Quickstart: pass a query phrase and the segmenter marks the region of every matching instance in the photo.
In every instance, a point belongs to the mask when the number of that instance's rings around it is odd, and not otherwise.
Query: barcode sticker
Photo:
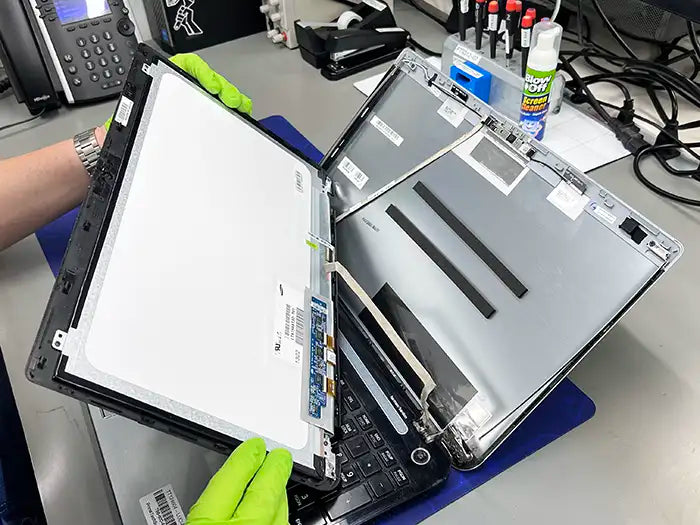
[[[129,118],[134,104],[131,100],[124,96],[121,96],[114,118],[114,121],[124,126],[128,125]]]
[[[481,55],[464,46],[460,44],[454,49],[454,56],[473,63],[474,64],[478,65],[481,59]]]
[[[453,99],[447,98],[436,112],[456,128],[462,123],[468,111],[467,107],[462,105]]]
[[[592,202],[590,206],[594,214],[601,218],[606,222],[612,225],[617,221],[617,216],[616,216],[605,209],[595,202]]]
[[[283,282],[278,281],[273,338],[273,355],[292,365],[298,366],[302,365],[305,329],[304,294]]]
[[[338,169],[360,190],[362,189],[369,179],[370,178],[352,162],[348,157],[344,157],[338,166]]]
[[[169,484],[143,497],[139,500],[147,525],[184,525],[187,520],[171,485]]]
[[[370,123],[386,137],[393,143],[397,146],[397,147],[401,145],[404,139],[394,130],[387,124],[383,121],[376,115],[375,115],[370,119]]]
[[[298,193],[304,194],[303,175],[297,170],[295,170],[295,187]]]

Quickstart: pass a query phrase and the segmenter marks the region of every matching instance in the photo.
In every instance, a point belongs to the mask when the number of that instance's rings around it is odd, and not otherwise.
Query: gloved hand
[[[261,438],[253,438],[243,443],[234,451],[221,468],[212,478],[198,500],[192,507],[188,515],[186,525],[288,525],[288,504],[285,488],[292,469],[292,459],[288,450],[276,449],[266,455],[266,446]]]
[[[211,69],[209,65],[198,55],[191,53],[174,55],[170,60],[175,64],[197,79],[201,86],[203,87],[210,93],[218,96],[221,101],[227,106],[231,108],[250,115],[252,110],[252,101],[225,78]],[[105,124],[105,129],[109,130],[112,120],[111,116]]]

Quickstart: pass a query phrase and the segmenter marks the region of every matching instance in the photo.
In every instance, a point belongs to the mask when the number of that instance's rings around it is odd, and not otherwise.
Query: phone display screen
[[[57,16],[63,25],[106,15],[111,13],[108,0],[54,0],[55,7]]]

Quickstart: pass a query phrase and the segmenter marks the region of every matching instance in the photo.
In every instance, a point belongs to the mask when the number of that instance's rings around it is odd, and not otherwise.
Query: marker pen
[[[489,34],[490,56],[491,60],[496,58],[496,48],[498,36],[499,5],[497,0],[491,0],[488,5],[488,30]]]
[[[459,33],[460,41],[465,41],[466,37],[467,15],[469,8],[469,0],[460,0],[460,5],[459,28]]]
[[[506,8],[505,29],[505,36],[506,58],[508,60],[512,59],[513,54],[514,36],[516,32],[516,25],[517,18],[515,0],[507,0]]]
[[[475,49],[480,50],[482,46],[483,28],[483,15],[486,10],[486,6],[484,5],[486,0],[476,0],[475,7]]]
[[[523,17],[521,26],[521,64],[522,76],[525,77],[527,69],[527,63],[529,55],[531,40],[531,35],[533,23],[533,19],[528,15]]]
[[[521,26],[523,13],[522,6],[522,0],[516,0],[515,5],[516,16],[515,35],[515,42],[516,40],[515,48],[518,49],[520,48],[520,32],[519,30]]]

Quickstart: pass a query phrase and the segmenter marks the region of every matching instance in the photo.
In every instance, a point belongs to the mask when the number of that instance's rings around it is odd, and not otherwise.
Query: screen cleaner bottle
[[[549,108],[552,85],[555,78],[558,59],[558,51],[561,33],[560,26],[547,21],[538,23],[536,27],[544,23],[550,26],[545,29],[537,32],[537,37],[529,54],[520,111],[520,126],[522,130],[539,140],[543,139],[545,129],[546,119]]]

